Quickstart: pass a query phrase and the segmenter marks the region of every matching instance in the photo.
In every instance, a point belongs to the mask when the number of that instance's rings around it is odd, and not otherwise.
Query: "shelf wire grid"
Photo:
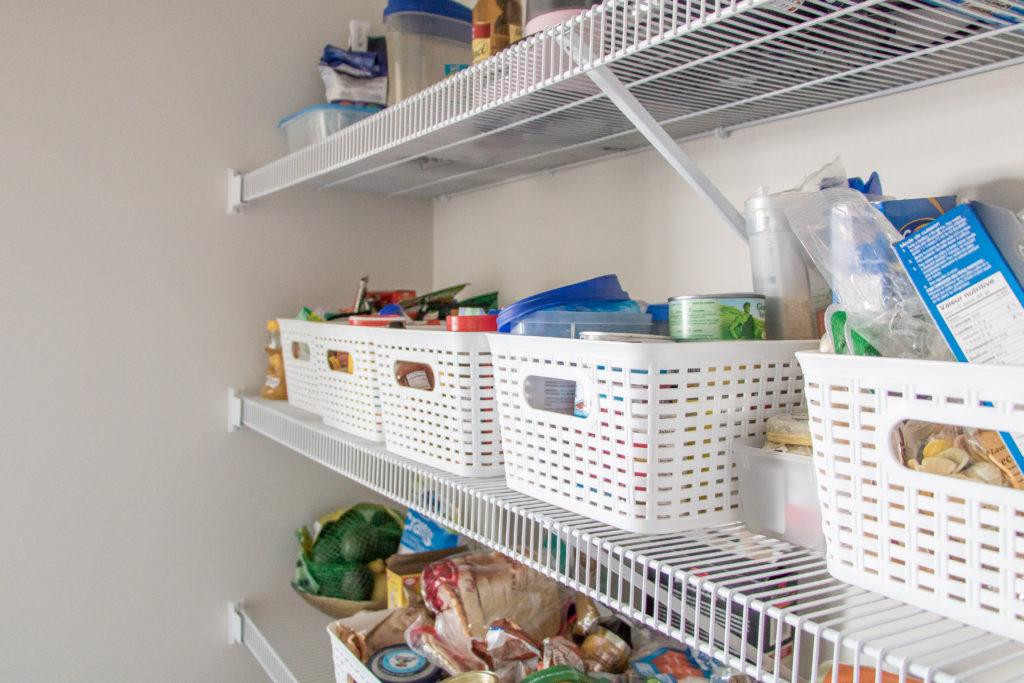
[[[1024,0],[607,0],[571,21],[538,34],[324,140],[243,175],[242,196],[247,201],[305,181],[363,191],[442,197],[646,148],[643,137],[587,77],[586,71],[607,65],[674,139],[681,141],[893,93],[1024,62]]]
[[[330,656],[330,648],[326,627],[330,617],[310,619],[309,613],[312,608],[289,595],[292,600],[268,605],[242,605],[237,608],[237,613],[242,622],[241,641],[252,653],[272,681],[276,683],[333,683],[335,678]]]
[[[415,508],[473,540],[511,556],[619,612],[766,683],[816,681],[820,667],[833,660],[876,669],[877,676],[856,676],[854,683],[882,683],[882,667],[897,674],[900,683],[915,679],[930,683],[984,683],[1024,681],[1024,645],[832,579],[820,554],[747,531],[740,523],[672,535],[648,536],[624,532],[508,490],[502,478],[474,479],[456,477],[387,452],[383,446],[324,427],[312,414],[275,402],[246,397],[242,399],[242,424],[402,505]]]

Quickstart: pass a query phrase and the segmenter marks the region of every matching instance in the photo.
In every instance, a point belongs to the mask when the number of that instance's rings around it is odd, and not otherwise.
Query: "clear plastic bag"
[[[862,193],[831,181],[842,172],[837,161],[810,178],[804,186],[822,186],[827,189],[810,192],[786,207],[786,214],[794,232],[823,276],[829,281],[836,300],[845,312],[843,338],[838,339],[834,329],[829,328],[838,352],[844,344],[852,354],[951,360],[949,349],[890,245],[901,237],[885,217],[873,207]]]
[[[487,669],[496,671],[506,679],[515,681],[524,669],[535,668],[542,652],[544,639],[558,635],[562,629],[566,605],[557,583],[520,563],[495,552],[454,556],[429,565],[423,570],[422,585],[424,600],[433,617],[412,625],[406,634],[407,644],[450,673]]]

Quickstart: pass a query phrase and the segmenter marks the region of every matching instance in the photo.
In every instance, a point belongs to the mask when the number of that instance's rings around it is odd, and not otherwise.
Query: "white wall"
[[[297,548],[292,532],[299,525],[366,492],[262,438],[226,432],[226,390],[233,386],[257,387],[264,369],[263,330],[267,317],[293,315],[301,305],[350,305],[358,276],[369,272],[372,286],[426,289],[431,283],[430,204],[297,189],[256,202],[241,217],[225,215],[227,167],[249,170],[280,155],[277,120],[323,97],[315,64],[325,42],[345,42],[349,16],[379,17],[383,2],[350,0],[174,2],[4,0],[0,27],[0,118],[3,142],[0,158],[0,280],[6,336],[0,365],[0,678],[7,681],[258,681],[264,676],[245,648],[227,646],[226,601],[287,588]]]
[[[729,291],[749,291],[751,280],[747,247],[653,151],[633,155],[461,196],[434,205],[434,284],[473,282],[473,292],[500,290],[503,305],[548,288],[607,273],[618,273],[624,288],[637,298],[662,301],[671,296]],[[901,197],[930,196],[970,189],[989,201],[1002,202],[1019,211],[1024,207],[1024,65],[911,92],[739,131],[727,139],[707,138],[684,144],[686,150],[738,209],[760,184],[778,191],[798,184],[804,176],[839,155],[851,176],[879,171],[888,194]]]

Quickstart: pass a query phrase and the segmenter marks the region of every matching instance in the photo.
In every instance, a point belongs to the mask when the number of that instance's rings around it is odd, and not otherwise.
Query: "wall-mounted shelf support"
[[[243,605],[241,601],[228,602],[228,641],[229,645],[243,644],[243,619],[241,613]]]
[[[228,389],[228,421],[227,432],[235,432],[240,430],[242,426],[242,393],[240,389]]]
[[[709,203],[734,231],[746,242],[747,238],[744,218],[682,149],[607,66],[599,66],[587,72],[588,76],[648,141],[705,201]]]
[[[227,213],[231,215],[241,214],[244,203],[242,196],[242,189],[243,175],[238,171],[234,169],[228,169],[228,190]]]

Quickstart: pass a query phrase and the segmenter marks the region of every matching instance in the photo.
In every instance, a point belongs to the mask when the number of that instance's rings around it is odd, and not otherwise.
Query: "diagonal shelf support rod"
[[[640,102],[606,65],[587,71],[587,75],[650,143],[655,149],[719,215],[743,240],[747,240],[744,218],[695,163],[670,136]]]

